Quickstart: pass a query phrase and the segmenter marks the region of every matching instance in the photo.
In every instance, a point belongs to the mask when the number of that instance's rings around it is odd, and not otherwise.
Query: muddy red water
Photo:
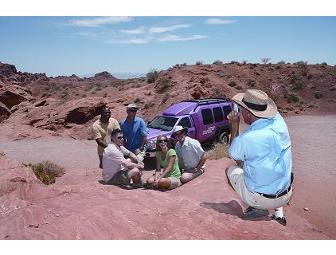
[[[50,137],[12,141],[1,137],[0,144],[0,152],[4,152],[7,156],[1,156],[0,201],[0,239],[7,239],[336,239],[336,217],[334,213],[336,209],[336,173],[334,161],[336,141],[336,115],[316,116],[305,116],[286,117],[293,143],[293,160],[295,176],[294,195],[289,205],[285,208],[288,224],[285,228],[274,221],[265,220],[260,222],[243,221],[240,217],[244,207],[236,195],[229,187],[225,177],[224,168],[230,162],[226,159],[207,162],[207,172],[195,180],[175,190],[167,192],[140,189],[134,190],[125,190],[112,186],[100,185],[101,173],[97,167],[96,146],[94,141],[78,140],[56,137]],[[57,180],[56,184],[48,186],[43,185],[36,181],[28,169],[21,170],[20,162],[39,162],[43,160],[51,160],[65,167],[67,173]],[[9,183],[7,178],[26,177],[27,183]],[[145,172],[144,176],[148,176],[149,172]]]

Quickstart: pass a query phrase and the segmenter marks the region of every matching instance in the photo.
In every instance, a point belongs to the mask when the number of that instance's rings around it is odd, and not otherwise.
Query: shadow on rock
[[[235,216],[240,217],[240,219],[243,215],[243,210],[241,206],[236,200],[233,200],[228,203],[218,203],[204,202],[200,203],[200,207],[201,205],[202,207],[215,210],[221,213],[229,214]]]

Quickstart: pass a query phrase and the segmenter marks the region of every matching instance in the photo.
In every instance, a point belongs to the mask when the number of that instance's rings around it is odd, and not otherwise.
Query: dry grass
[[[207,151],[207,152],[209,156],[209,159],[214,160],[221,159],[219,158],[229,157],[228,154],[229,145],[224,145],[220,143],[215,143],[215,145],[214,143],[209,151]]]
[[[55,183],[56,179],[56,177],[60,177],[65,173],[64,168],[50,161],[43,161],[43,162],[35,164],[28,163],[30,164],[24,165],[31,167],[34,173],[39,180],[43,183],[47,185]]]

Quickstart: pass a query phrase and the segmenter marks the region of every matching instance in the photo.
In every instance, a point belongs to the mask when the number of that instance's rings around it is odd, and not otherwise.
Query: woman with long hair
[[[171,147],[171,143],[165,135],[161,135],[157,137],[156,144],[156,170],[152,177],[150,177],[147,181],[148,186],[153,187],[159,189],[173,189],[181,185],[181,181],[180,180],[181,174],[178,162],[178,159],[175,150]]]

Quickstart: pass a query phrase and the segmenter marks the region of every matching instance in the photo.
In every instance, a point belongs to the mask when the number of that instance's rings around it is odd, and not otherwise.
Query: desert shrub
[[[204,63],[202,61],[198,61],[197,60],[196,65],[202,65]]]
[[[314,97],[317,99],[319,99],[323,97],[323,95],[320,91],[316,91],[314,94]]]
[[[50,97],[51,95],[51,93],[50,92],[46,92],[42,94],[42,97]]]
[[[47,185],[55,183],[56,179],[56,177],[58,177],[62,176],[65,172],[64,168],[50,161],[42,161],[41,163],[24,165],[31,167],[34,173],[39,180],[43,183]]]
[[[146,102],[144,105],[144,109],[147,109],[155,105],[153,102],[149,101],[150,102]]]
[[[280,61],[276,64],[282,65],[286,64],[286,62],[282,60]]]
[[[180,65],[182,66],[187,66],[187,63],[183,63],[183,64]]]
[[[225,77],[225,73],[222,71],[221,71],[217,73],[218,76],[222,78]]]
[[[219,60],[217,60],[212,63],[215,65],[219,65],[223,64],[223,62]]]
[[[53,86],[52,89],[54,91],[59,91],[60,89],[60,87],[58,86]]]
[[[228,151],[229,145],[224,145],[220,143],[216,143],[212,146],[211,150],[207,151],[208,154],[210,159],[212,160],[216,160],[221,158],[228,157]]]
[[[158,72],[155,70],[153,70],[151,71],[146,74],[147,82],[148,83],[153,83],[157,80],[158,76]]]
[[[226,98],[226,94],[225,96],[223,89],[216,87],[214,87],[211,91],[210,97],[219,98]]]
[[[250,87],[255,87],[256,83],[256,81],[251,79],[250,78],[247,82],[247,86]]]
[[[291,89],[295,91],[301,90],[302,89],[304,84],[303,83],[300,79],[297,79],[297,81],[296,79],[292,85]]]
[[[301,66],[306,66],[307,64],[307,62],[305,61],[300,61],[293,63],[293,64]]]
[[[170,97],[169,93],[168,93],[164,94],[164,95],[161,101],[162,104],[166,102],[169,98]]]
[[[60,98],[64,99],[68,97],[69,94],[68,91],[64,91],[60,94]]]
[[[141,100],[138,96],[134,101],[134,103],[139,103]]]
[[[299,102],[299,98],[294,94],[289,94],[287,97],[287,102],[290,103],[294,103]]]
[[[269,63],[270,59],[271,58],[262,58],[261,60],[263,64],[265,64]]]
[[[243,88],[243,87],[239,85],[235,87],[237,88],[235,89],[242,90]]]
[[[171,86],[171,82],[168,78],[164,77],[164,78],[159,79],[156,84],[155,87],[156,91],[160,93],[161,93],[167,89]]]
[[[230,81],[228,85],[231,87],[234,87],[238,84],[234,81]]]
[[[322,62],[321,65],[322,66],[326,66],[329,65],[325,62]]]
[[[242,62],[243,65],[246,65],[247,63],[246,59],[245,61],[244,59]]]

